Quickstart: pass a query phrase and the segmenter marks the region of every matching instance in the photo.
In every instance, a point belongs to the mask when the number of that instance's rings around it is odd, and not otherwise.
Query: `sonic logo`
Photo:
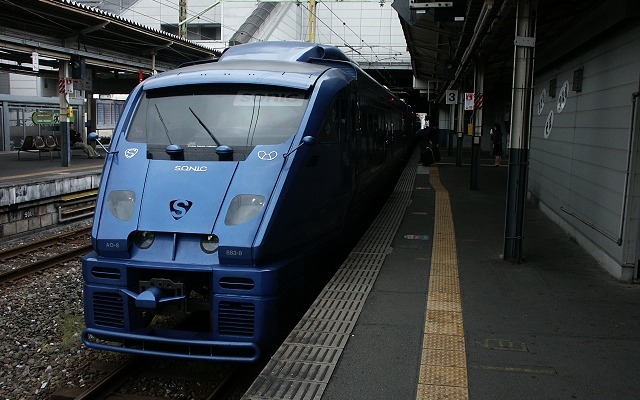
[[[188,200],[173,200],[169,203],[171,216],[176,220],[181,219],[188,212],[191,207],[193,203]]]

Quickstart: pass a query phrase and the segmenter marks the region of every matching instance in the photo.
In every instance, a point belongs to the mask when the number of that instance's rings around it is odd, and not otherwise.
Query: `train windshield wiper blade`
[[[217,146],[221,146],[221,144],[216,138],[213,134],[204,123],[196,114],[192,109],[190,106],[189,109],[193,115],[197,120],[200,124],[206,131],[216,144]]]
[[[156,103],[155,106],[159,118],[164,128],[165,132],[166,135],[169,141],[169,144],[173,144],[169,134],[168,129],[164,121],[157,105]]]

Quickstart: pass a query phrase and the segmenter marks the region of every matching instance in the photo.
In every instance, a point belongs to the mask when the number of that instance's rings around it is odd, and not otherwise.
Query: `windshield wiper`
[[[190,106],[189,109],[193,115],[197,120],[200,124],[206,131],[216,144],[217,146],[221,146],[221,143],[217,140],[213,134],[207,127],[203,122],[196,114],[192,109]]]
[[[157,105],[156,103],[155,106],[159,118],[163,126],[170,145],[173,144],[173,143],[169,135],[169,133],[166,125],[164,121]]]

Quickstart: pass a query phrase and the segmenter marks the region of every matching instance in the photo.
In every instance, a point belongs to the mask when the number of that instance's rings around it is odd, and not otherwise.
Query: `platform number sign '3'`
[[[171,214],[174,219],[178,220],[185,216],[191,207],[193,203],[188,200],[172,200],[169,205]]]
[[[458,91],[456,90],[447,90],[446,93],[446,104],[457,104],[458,100]]]

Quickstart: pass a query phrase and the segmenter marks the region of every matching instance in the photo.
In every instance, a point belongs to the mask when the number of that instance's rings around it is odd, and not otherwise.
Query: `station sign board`
[[[409,8],[419,14],[423,14],[427,12],[427,10],[433,10],[433,17],[435,22],[461,22],[465,20],[467,5],[467,1],[462,0],[444,1],[416,0],[409,0]]]
[[[441,8],[445,8],[453,7],[453,1],[439,1],[417,0],[410,0],[409,3],[411,9],[418,9]]]
[[[36,125],[50,125],[59,124],[60,120],[59,115],[60,114],[49,111],[36,111],[31,115],[32,122]]]

